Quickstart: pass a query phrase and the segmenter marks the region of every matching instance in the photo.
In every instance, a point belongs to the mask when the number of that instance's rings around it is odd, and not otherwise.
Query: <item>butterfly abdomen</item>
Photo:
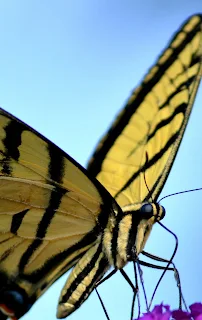
[[[103,276],[106,273],[110,266],[106,257],[102,250],[102,246],[101,241],[89,249],[83,257],[79,261],[75,267],[72,271],[62,291],[60,296],[57,314],[57,318],[63,318],[67,316],[77,309],[84,302],[95,287],[97,283]]]

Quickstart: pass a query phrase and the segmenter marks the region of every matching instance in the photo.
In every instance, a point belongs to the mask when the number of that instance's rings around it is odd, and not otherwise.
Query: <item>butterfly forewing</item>
[[[153,199],[155,201],[162,189],[175,157],[186,126],[201,77],[202,43],[202,15],[195,15],[189,19],[171,41],[169,45],[158,59],[154,67],[151,68],[139,87],[132,94],[125,108],[119,115],[109,131],[99,144],[88,165],[88,171],[98,179],[108,190],[115,198],[121,207],[123,207],[129,204]],[[146,186],[145,179],[148,186]]]
[[[107,208],[105,212],[105,202],[110,212],[113,200],[104,188],[94,178],[90,179],[84,169],[70,157],[57,147],[25,124],[1,109],[0,114],[0,212],[1,219],[0,230],[0,275],[2,288],[14,283],[25,289],[29,297],[37,298],[45,288],[73,265],[96,240],[102,227],[104,228],[108,215]],[[101,213],[107,218],[99,218]],[[96,225],[99,219],[100,226]]]

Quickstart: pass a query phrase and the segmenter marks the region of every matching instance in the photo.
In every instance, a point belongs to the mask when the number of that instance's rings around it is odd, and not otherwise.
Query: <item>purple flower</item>
[[[161,304],[154,307],[154,309],[150,312],[144,313],[142,317],[138,318],[141,320],[171,320],[171,318],[177,320],[202,320],[202,303],[195,303],[191,305],[190,306],[190,312],[179,310],[170,311],[170,306]]]
[[[191,316],[196,320],[202,320],[202,304],[200,303],[195,303],[189,306],[189,307],[191,311]]]
[[[170,307],[167,305],[166,305],[160,304],[162,305],[155,306],[153,310],[151,312],[145,313],[144,313],[142,317],[139,318],[142,320],[169,320],[171,315]],[[200,320],[202,320],[201,318]]]
[[[172,311],[172,317],[176,320],[190,320],[191,318],[191,316],[189,312],[187,312],[180,310],[176,310]]]

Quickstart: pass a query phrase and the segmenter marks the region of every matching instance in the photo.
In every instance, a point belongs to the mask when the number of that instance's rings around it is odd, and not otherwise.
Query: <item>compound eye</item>
[[[153,206],[149,203],[145,204],[143,204],[140,210],[142,218],[148,219],[152,217],[154,215],[153,212]]]
[[[164,207],[162,206],[161,205],[162,210],[160,220],[161,220],[165,217],[166,211]]]

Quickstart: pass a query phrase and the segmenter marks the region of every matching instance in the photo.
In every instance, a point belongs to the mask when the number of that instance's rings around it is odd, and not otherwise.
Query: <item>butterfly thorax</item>
[[[142,251],[148,238],[154,223],[162,219],[165,215],[165,210],[162,206],[157,203],[137,203],[124,207],[122,212],[117,216],[113,215],[109,217],[108,223],[104,231],[103,238],[103,248],[106,255],[111,265],[118,269],[123,268],[128,261],[135,261],[140,252]]]

